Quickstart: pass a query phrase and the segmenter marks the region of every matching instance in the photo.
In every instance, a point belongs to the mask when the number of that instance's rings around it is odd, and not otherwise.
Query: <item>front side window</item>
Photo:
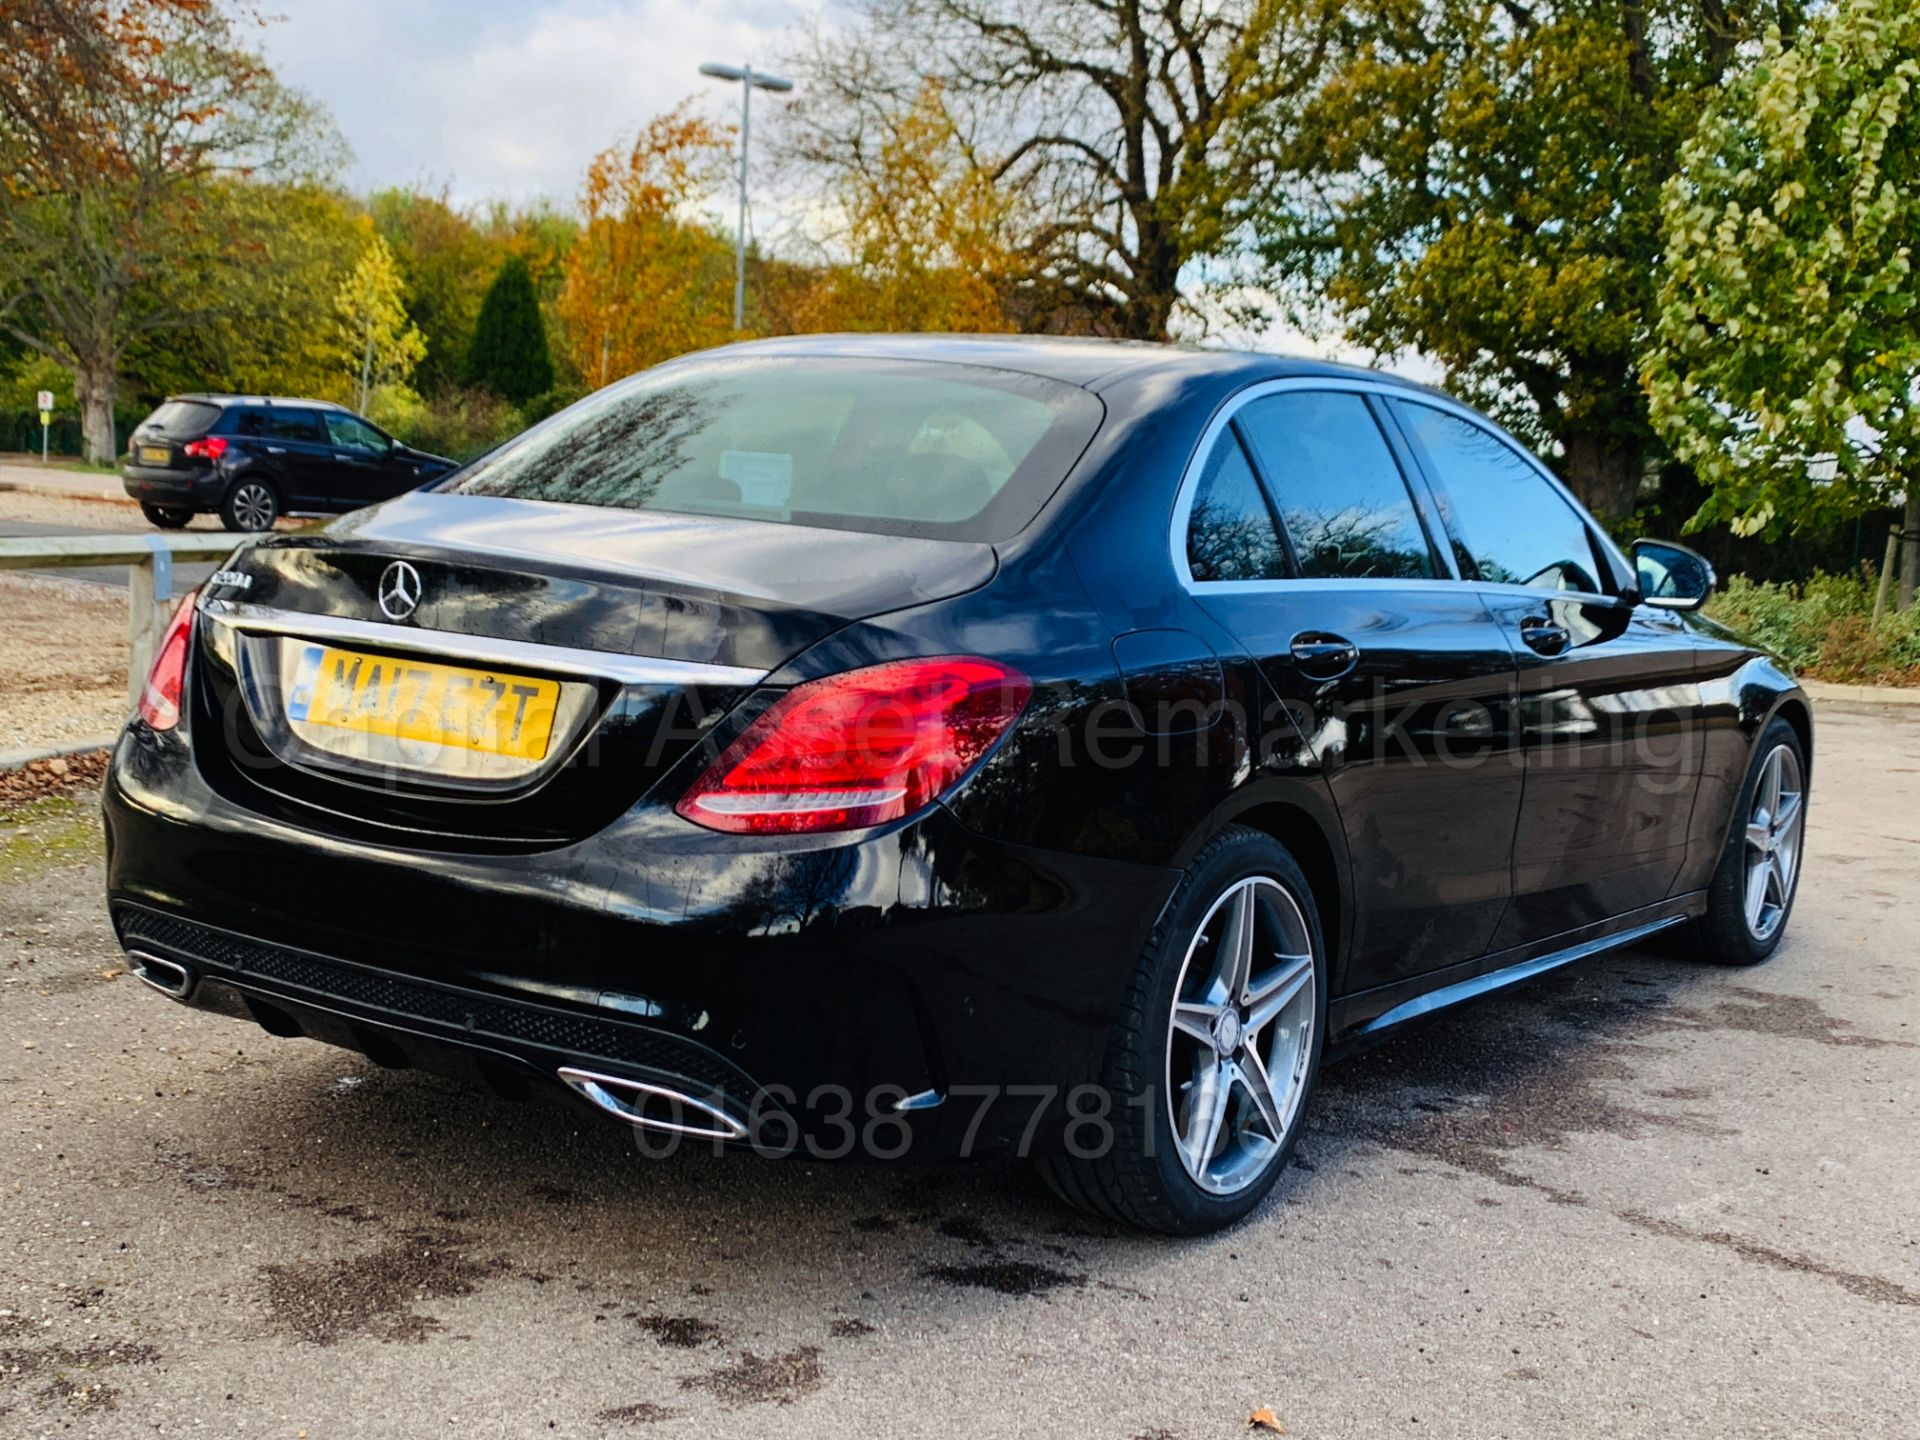
[[[1395,401],[1396,412],[1433,467],[1461,550],[1483,581],[1560,591],[1602,594],[1591,534],[1584,520],[1532,464],[1494,433],[1443,410],[1416,402]]]
[[[1221,435],[1209,457],[1196,485],[1187,538],[1189,568],[1194,580],[1210,582],[1279,579],[1289,574],[1285,552],[1270,509],[1238,439],[1230,429]]]
[[[1349,391],[1289,391],[1252,400],[1236,417],[1271,487],[1303,576],[1315,578],[1428,578],[1436,574],[1431,550],[1402,473],[1364,398]]]
[[[325,412],[325,424],[333,445],[338,448],[383,455],[389,448],[385,439],[369,425],[354,416],[337,412]]]
[[[979,540],[1007,539],[1032,520],[1084,450],[1105,412],[1099,400],[1079,387],[987,367],[936,362],[798,356],[690,360],[664,365],[586,399],[469,468],[444,487],[448,492],[643,510],[669,511],[892,534]]]

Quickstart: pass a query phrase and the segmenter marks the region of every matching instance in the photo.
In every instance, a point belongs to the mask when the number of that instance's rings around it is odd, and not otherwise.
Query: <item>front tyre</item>
[[[1708,909],[1697,925],[1706,959],[1724,965],[1752,965],[1769,957],[1783,938],[1797,890],[1803,856],[1807,787],[1807,759],[1798,734],[1786,720],[1775,717],[1764,730],[1739,797],[1728,844],[1708,891]]]
[[[1290,853],[1265,834],[1235,827],[1215,839],[1195,858],[1141,956],[1110,1041],[1102,1082],[1113,1097],[1112,1141],[1093,1154],[1056,1156],[1041,1162],[1047,1183],[1067,1202],[1145,1230],[1184,1235],[1207,1233],[1238,1221],[1258,1206],[1289,1162],[1323,1054],[1327,986],[1322,929],[1311,888]]]
[[[227,530],[237,532],[258,532],[270,530],[280,513],[279,499],[271,483],[244,474],[230,486],[223,500],[220,511],[223,524]]]

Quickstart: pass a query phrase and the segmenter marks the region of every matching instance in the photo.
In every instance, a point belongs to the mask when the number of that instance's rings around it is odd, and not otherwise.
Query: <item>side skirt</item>
[[[1333,1045],[1342,1048],[1364,1046],[1406,1023],[1503,990],[1606,951],[1627,946],[1685,922],[1704,910],[1705,893],[1695,891],[1541,943],[1518,947],[1406,981],[1335,999],[1329,1005],[1329,1034]]]

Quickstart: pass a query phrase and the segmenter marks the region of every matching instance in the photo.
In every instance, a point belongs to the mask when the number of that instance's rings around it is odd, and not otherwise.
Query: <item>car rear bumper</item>
[[[123,463],[120,470],[124,490],[131,498],[146,503],[169,507],[209,509],[217,505],[220,496],[222,476],[213,469],[191,472]]]
[[[119,744],[105,790],[110,906],[123,946],[181,967],[183,1002],[360,1050],[380,1062],[475,1074],[501,1091],[565,1094],[563,1068],[662,1087],[736,1119],[766,1148],[832,1158],[942,1159],[1047,1146],[1067,1119],[1067,1089],[1096,1073],[1140,948],[1178,878],[1173,871],[1003,845],[971,833],[938,807],[910,825],[824,847],[720,837],[642,807],[586,842],[531,854],[448,853],[361,844],[304,831],[237,806],[203,782],[183,739],[133,726]]]

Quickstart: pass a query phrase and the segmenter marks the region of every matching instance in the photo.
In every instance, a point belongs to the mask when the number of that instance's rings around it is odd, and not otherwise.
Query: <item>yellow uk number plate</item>
[[[562,687],[557,682],[413,659],[364,653],[310,644],[300,649],[287,694],[287,715],[296,721],[538,762],[547,755]]]
[[[171,458],[170,448],[163,446],[142,445],[139,449],[139,458],[144,463],[156,465],[165,465],[169,463]]]

